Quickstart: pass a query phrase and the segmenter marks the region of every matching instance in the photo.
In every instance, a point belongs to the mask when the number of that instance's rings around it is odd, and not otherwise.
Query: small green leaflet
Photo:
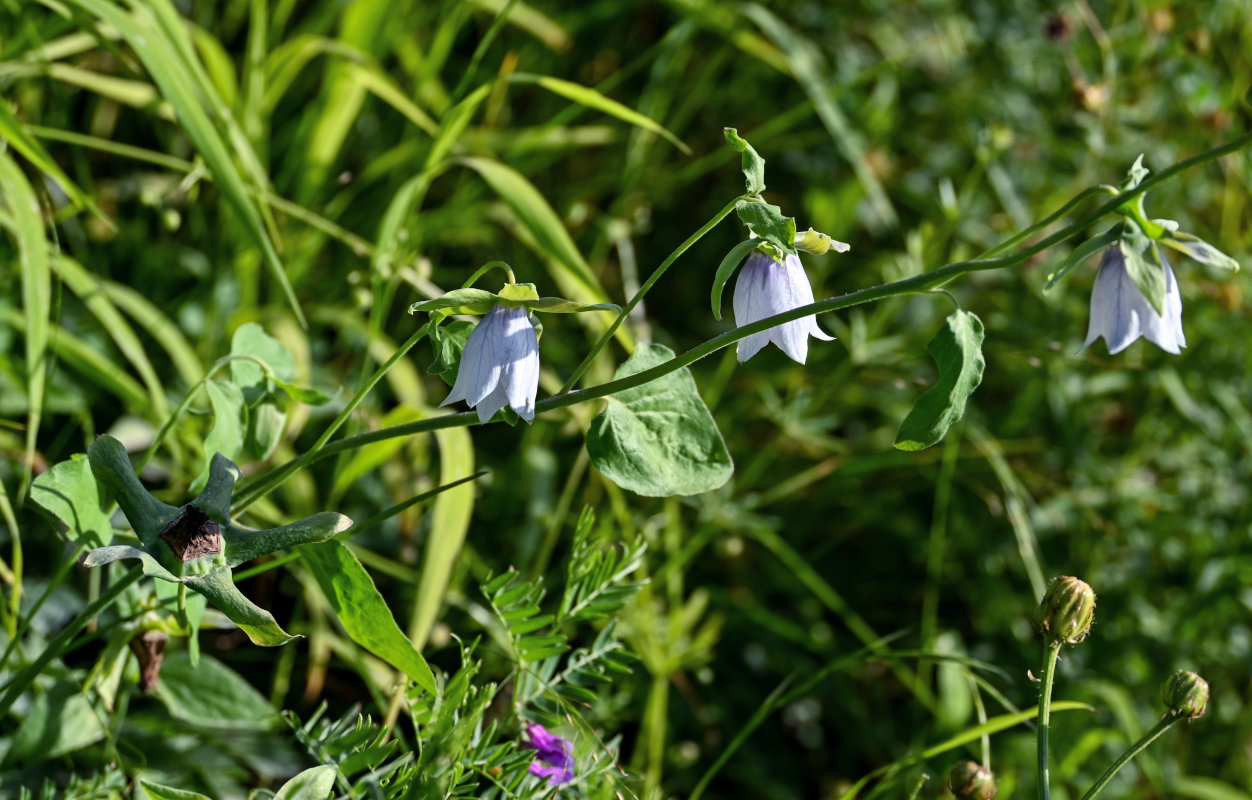
[[[764,169],[765,161],[746,140],[740,137],[735,128],[727,127],[724,131],[724,136],[728,144],[735,150],[741,153],[742,169],[746,179],[746,193],[750,195],[759,195],[765,190]]]
[[[758,247],[759,241],[749,239],[738,244],[727,254],[718,267],[713,284],[711,294],[711,306],[715,319],[721,320],[721,304],[724,287],[737,267],[748,255],[752,251]]]
[[[462,353],[469,336],[475,327],[473,323],[459,320],[453,320],[447,324],[433,327],[430,338],[435,354],[435,359],[427,373],[440,376],[450,386],[454,385]]]
[[[101,547],[112,543],[113,531],[109,517],[101,508],[101,499],[98,484],[90,469],[90,465],[85,455],[75,455],[69,460],[56,464],[34,480],[30,495],[31,499],[50,512],[67,526],[66,536],[71,542],[91,547]]]
[[[783,216],[780,207],[759,201],[741,200],[736,205],[737,214],[744,223],[757,237],[787,254],[795,254],[796,224],[794,218]]]
[[[627,389],[607,398],[608,407],[593,420],[587,439],[587,450],[594,467],[618,485],[644,496],[661,497],[702,493],[723,486],[733,473],[733,463],[711,413],[700,397],[692,374],[685,367],[641,386]],[[617,369],[615,379],[621,379],[657,366],[674,358],[674,352],[662,345],[639,344],[629,359]]]
[[[981,347],[984,337],[984,329],[980,320],[972,313],[958,309],[947,318],[947,323],[926,346],[935,361],[940,373],[939,381],[919,398],[901,425],[895,441],[895,448],[907,451],[923,450],[942,440],[949,428],[963,416],[968,398],[981,382],[985,365]]]
[[[1166,286],[1165,271],[1153,241],[1135,225],[1126,224],[1123,228],[1119,243],[1125,262],[1126,270],[1139,290],[1159,314],[1163,314],[1166,295]]]
[[[251,356],[265,363],[276,380],[288,383],[294,382],[296,373],[295,361],[287,347],[264,331],[260,325],[250,322],[240,326],[232,336],[231,354]],[[252,359],[237,359],[230,362],[231,381],[243,391],[250,407],[268,392],[265,370]]]
[[[548,313],[573,313],[599,310],[620,312],[620,307],[610,303],[587,304],[554,297],[538,297],[532,284],[516,284],[507,287],[500,295],[482,289],[470,288],[456,289],[434,299],[413,303],[407,310],[411,313],[442,311],[446,314],[485,314],[497,305],[504,305]],[[530,287],[531,292],[517,291],[518,287]],[[528,294],[530,299],[518,299]]]

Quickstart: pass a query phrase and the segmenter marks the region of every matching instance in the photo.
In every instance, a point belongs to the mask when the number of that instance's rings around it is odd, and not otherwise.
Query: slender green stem
[[[23,550],[20,530],[6,487],[0,481],[0,516],[9,530],[11,542],[11,582],[8,607],[8,613],[5,618],[5,630],[11,646],[17,641],[23,589]]]
[[[424,337],[429,333],[430,324],[416,330],[377,371],[363,383],[352,399],[319,437],[309,451],[294,460],[261,475],[253,481],[245,485],[237,492],[234,512],[238,513],[280,484],[297,471],[326,453],[324,449],[331,438],[346,421],[373,388],[387,373],[397,361],[405,355]]]
[[[1131,746],[1105,771],[1080,800],[1092,800],[1121,769],[1167,730],[1186,717],[1179,715],[1165,714],[1147,733]]]
[[[1037,730],[1038,782],[1038,800],[1050,800],[1049,748],[1049,730],[1052,692],[1056,665],[1061,645],[1055,643],[1047,644],[1042,671]]]
[[[1252,144],[1252,132],[1218,147],[1179,162],[1145,179],[1138,187],[1121,192],[1080,219],[1012,255],[983,258],[951,263],[932,271],[802,306],[725,332],[652,369],[586,389],[570,390],[594,357],[656,279],[686,249],[732,211],[738,197],[668,257],[626,307],[558,394],[536,403],[536,414],[600,398],[645,384],[683,368],[748,336],[807,316],[835,311],[893,296],[926,292],[967,273],[1012,267],[1076,235],[1107,214],[1181,172]],[[314,449],[285,465],[258,477],[241,491],[243,508],[285,480],[290,474],[322,458],[378,441],[437,430],[478,424],[476,411],[444,415],[363,433],[320,446],[339,425],[337,421]],[[1048,218],[1054,219],[1092,192],[1087,189]],[[353,409],[369,386],[354,398]],[[379,373],[383,372],[399,356],[398,352]],[[1009,241],[1020,240],[1021,233]]]
[[[624,321],[652,287],[681,255],[715,227],[732,212],[742,197],[736,197],[671,253],[656,269],[625,306],[611,325],[593,346],[562,387],[561,394],[567,393],[576,385],[600,351],[604,348]]]
[[[98,598],[86,608],[49,643],[41,655],[10,681],[6,686],[6,692],[0,700],[0,720],[5,717],[16,700],[53,659],[62,654],[68,647],[72,639],[102,612],[116,601],[126,589],[142,576],[142,567],[135,566],[115,582]]]

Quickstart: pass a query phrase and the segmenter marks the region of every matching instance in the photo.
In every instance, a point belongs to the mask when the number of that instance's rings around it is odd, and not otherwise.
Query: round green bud
[[[1175,716],[1184,716],[1191,720],[1205,715],[1209,694],[1209,684],[1194,672],[1178,671],[1163,686],[1164,701],[1170,713]]]
[[[993,773],[987,768],[971,760],[966,760],[957,763],[950,772],[948,783],[949,789],[958,800],[991,800],[996,796],[997,788]]]
[[[1054,579],[1049,586],[1040,604],[1036,617],[1036,624],[1040,633],[1049,644],[1077,644],[1087,636],[1094,618],[1096,595],[1088,584],[1077,578],[1065,576]]]

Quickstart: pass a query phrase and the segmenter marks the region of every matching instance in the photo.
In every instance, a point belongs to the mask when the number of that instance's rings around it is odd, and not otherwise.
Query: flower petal
[[[501,384],[507,395],[508,404],[525,421],[532,422],[535,414],[534,404],[536,399],[539,374],[539,361],[537,335],[525,309],[510,309],[517,313],[507,318],[507,331],[504,341],[504,360]]]

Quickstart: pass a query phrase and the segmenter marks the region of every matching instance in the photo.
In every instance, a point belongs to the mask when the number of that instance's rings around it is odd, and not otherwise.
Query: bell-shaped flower
[[[798,256],[787,253],[781,263],[763,252],[753,251],[737,276],[733,297],[733,312],[736,325],[741,326],[814,302],[811,286]],[[737,343],[738,362],[744,362],[772,342],[794,360],[802,364],[806,362],[809,334],[826,342],[834,339],[819,328],[813,314],[748,336]]]
[[[1140,290],[1128,272],[1121,248],[1115,245],[1106,249],[1092,290],[1089,326],[1084,348],[1103,336],[1110,354],[1120,353],[1141,336],[1154,343],[1167,352],[1177,355],[1186,344],[1181,322],[1182,304],[1178,283],[1170,265],[1162,259],[1166,291],[1163,314],[1158,312]]]
[[[525,421],[533,422],[539,373],[538,338],[526,308],[503,305],[495,305],[471,333],[463,350],[456,380],[450,393],[440,406],[460,401],[477,410],[480,422],[485,423],[507,404]]]

